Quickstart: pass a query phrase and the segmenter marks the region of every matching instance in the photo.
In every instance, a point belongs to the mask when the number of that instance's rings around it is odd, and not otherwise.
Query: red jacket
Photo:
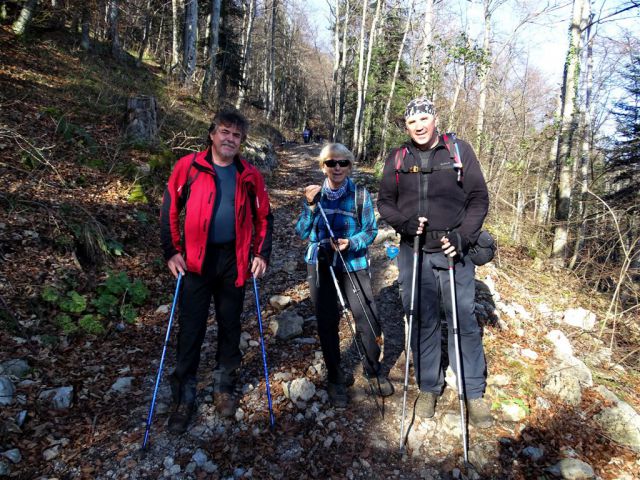
[[[168,260],[177,253],[181,253],[185,258],[188,271],[201,274],[204,262],[210,225],[213,220],[214,205],[216,196],[215,171],[207,158],[211,159],[211,154],[206,150],[180,158],[174,167],[165,191],[160,215],[161,241],[165,259]],[[259,170],[237,155],[233,162],[237,169],[235,200],[237,277],[234,285],[241,287],[250,276],[249,255],[254,230],[253,253],[269,261],[272,243],[273,218],[264,180]],[[183,208],[185,212],[184,225],[184,238],[180,232],[180,214]]]

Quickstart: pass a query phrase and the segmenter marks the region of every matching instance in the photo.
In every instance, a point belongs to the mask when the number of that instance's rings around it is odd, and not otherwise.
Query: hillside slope
[[[173,90],[160,71],[149,66],[139,69],[115,63],[109,58],[80,52],[72,39],[57,34],[18,44],[5,29],[0,30],[0,168],[4,186],[0,191],[0,396],[0,474],[16,478],[390,478],[537,478],[553,476],[573,460],[585,462],[600,479],[640,478],[637,437],[638,421],[638,358],[632,337],[627,358],[613,357],[594,331],[563,324],[564,311],[575,306],[602,312],[607,300],[581,291],[581,283],[564,272],[546,270],[516,247],[504,246],[495,262],[478,270],[477,312],[484,328],[495,425],[486,431],[470,430],[471,459],[477,470],[463,470],[456,394],[448,387],[433,421],[409,417],[408,454],[397,453],[404,369],[404,324],[399,303],[395,266],[385,258],[382,242],[395,236],[384,224],[372,252],[373,275],[385,337],[385,363],[397,392],[384,402],[384,420],[377,412],[358,367],[346,323],[341,326],[343,349],[358,378],[348,410],[335,410],[328,405],[323,369],[302,260],[303,244],[294,234],[302,186],[320,180],[315,161],[319,145],[291,146],[279,152],[279,166],[267,175],[276,220],[274,253],[268,274],[259,287],[265,324],[299,322],[303,333],[284,340],[267,331],[266,340],[277,426],[269,432],[253,293],[248,291],[245,311],[241,411],[233,420],[222,420],[212,408],[209,375],[213,365],[216,328],[213,316],[203,352],[198,414],[188,434],[173,438],[165,429],[168,404],[167,382],[163,381],[148,453],[138,453],[163,340],[174,283],[159,254],[157,215],[164,183],[175,158],[198,146],[211,114],[184,92]],[[161,106],[161,143],[157,147],[125,143],[121,124],[128,94],[155,94]],[[315,392],[306,402],[285,393],[294,379]],[[284,311],[268,302],[276,294],[290,297]],[[356,177],[376,191],[371,173],[365,168]],[[168,371],[174,363],[175,331],[169,346]],[[411,406],[417,390],[411,381],[409,395]]]

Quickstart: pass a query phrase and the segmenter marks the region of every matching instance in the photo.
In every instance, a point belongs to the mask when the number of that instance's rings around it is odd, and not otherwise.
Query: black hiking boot
[[[484,429],[491,427],[493,423],[493,419],[490,412],[490,405],[481,397],[479,398],[471,399],[467,399],[466,404],[470,423],[477,428]]]
[[[181,434],[185,433],[196,409],[195,407],[195,403],[181,403],[176,407],[169,417],[168,424],[168,429],[171,434]]]
[[[346,408],[349,402],[349,398],[346,385],[343,383],[335,383],[329,382],[327,390],[332,405],[337,408]]]
[[[430,392],[420,392],[419,397],[415,405],[415,411],[416,415],[424,419],[432,418],[435,414],[435,409],[438,395],[434,393]]]
[[[374,376],[372,378],[372,383],[376,386],[378,395],[382,397],[387,397],[393,395],[395,390],[392,384],[387,377],[382,375]]]
[[[331,383],[334,383],[339,384],[347,386],[348,387],[352,386],[355,382],[355,378],[352,372],[346,372],[341,369],[339,369],[336,377],[336,381]]]

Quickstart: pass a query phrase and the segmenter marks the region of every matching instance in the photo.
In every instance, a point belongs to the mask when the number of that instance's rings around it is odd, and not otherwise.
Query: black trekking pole
[[[408,326],[405,345],[405,370],[403,390],[403,399],[401,423],[400,438],[400,453],[402,453],[404,449],[404,444],[405,440],[404,435],[404,425],[406,413],[406,405],[408,389],[409,365],[411,346],[412,324],[415,311],[415,300],[417,284],[418,258],[419,259],[420,238],[417,234],[414,239],[413,253],[412,285],[411,289],[410,306]]]
[[[148,442],[156,399],[161,379],[165,356],[170,336],[171,327],[173,322],[174,314],[179,292],[179,290],[183,274],[179,271],[176,286],[166,333],[161,357],[156,379],[154,390],[146,424],[142,450],[146,449]]]
[[[272,406],[272,399],[270,390],[269,377],[265,345],[260,304],[259,299],[259,294],[257,282],[255,275],[252,275],[255,297],[256,309],[259,328],[264,372],[266,384],[266,389],[270,421],[270,427],[272,431],[275,427],[275,418]]]
[[[457,315],[457,307],[454,268],[454,259],[448,255],[448,265],[450,286],[452,315],[452,324],[454,340],[457,369],[456,376],[459,402],[460,406],[460,423],[462,435],[464,458],[465,466],[470,465],[468,459],[468,443],[465,418],[464,401],[465,396],[462,375],[462,370],[461,352],[459,340],[459,333]]]
[[[357,338],[356,331],[349,316],[345,301],[332,265],[329,265],[330,271],[334,284],[342,309],[342,313],[347,322],[352,335],[353,342],[354,342],[361,362],[364,374],[368,381],[370,392],[383,419],[384,417],[384,412],[378,401],[374,386],[371,377],[366,368],[365,357],[361,350],[361,348]]]
[[[337,246],[337,240],[331,228],[328,220],[323,208],[322,207],[320,201],[318,201],[317,206],[323,218],[331,240],[336,246],[335,252],[336,250],[343,266],[345,272],[346,272],[354,293],[359,302],[366,319],[375,337],[377,337],[376,332],[367,313],[365,306],[360,295],[359,290],[348,269],[342,253]]]

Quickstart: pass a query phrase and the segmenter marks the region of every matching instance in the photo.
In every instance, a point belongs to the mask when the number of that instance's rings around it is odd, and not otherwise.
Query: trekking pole
[[[365,358],[362,352],[357,338],[355,329],[349,317],[347,307],[338,282],[333,266],[329,265],[330,271],[339,300],[342,307],[342,313],[346,320],[352,335],[353,340],[356,345],[356,348],[361,362],[364,374],[368,382],[371,394],[381,415],[384,419],[384,412],[378,401],[374,386],[371,377],[367,370],[365,362]]]
[[[406,405],[408,389],[409,364],[409,360],[411,349],[411,344],[412,326],[415,308],[415,303],[417,276],[420,242],[420,238],[417,234],[414,239],[413,252],[413,259],[412,282],[410,301],[410,306],[408,328],[406,336],[405,349],[405,370],[403,390],[403,399],[401,423],[400,438],[400,453],[402,453],[404,449],[405,434],[404,433],[404,425],[406,413]]]
[[[363,302],[359,293],[359,290],[350,273],[348,269],[345,261],[341,251],[337,247],[336,251],[342,263],[345,272],[346,272],[354,293],[359,302],[366,319],[375,337],[377,337],[376,332],[367,313],[365,306]],[[329,222],[320,202],[318,200],[317,206],[323,218],[331,240],[337,246],[337,240],[330,226]]]
[[[452,318],[452,322],[457,369],[456,376],[459,402],[460,406],[460,423],[462,435],[464,458],[465,465],[469,465],[468,458],[468,444],[464,408],[464,391],[462,375],[462,369],[461,352],[459,340],[459,333],[457,315],[457,306],[454,270],[455,270],[453,257],[448,256],[448,266],[451,296]]]
[[[259,294],[258,287],[255,275],[252,275],[255,297],[256,308],[261,342],[261,347],[266,387],[270,421],[270,427],[273,431],[275,427],[275,418],[272,406],[272,399],[270,390],[269,377],[266,353],[263,331],[261,311],[259,299]]]
[[[150,407],[147,420],[142,448],[142,451],[146,449],[148,442],[156,399],[161,379],[164,361],[168,343],[169,341],[171,328],[173,321],[176,304],[179,294],[179,290],[183,274],[179,271],[176,286],[166,333],[161,357]]]

